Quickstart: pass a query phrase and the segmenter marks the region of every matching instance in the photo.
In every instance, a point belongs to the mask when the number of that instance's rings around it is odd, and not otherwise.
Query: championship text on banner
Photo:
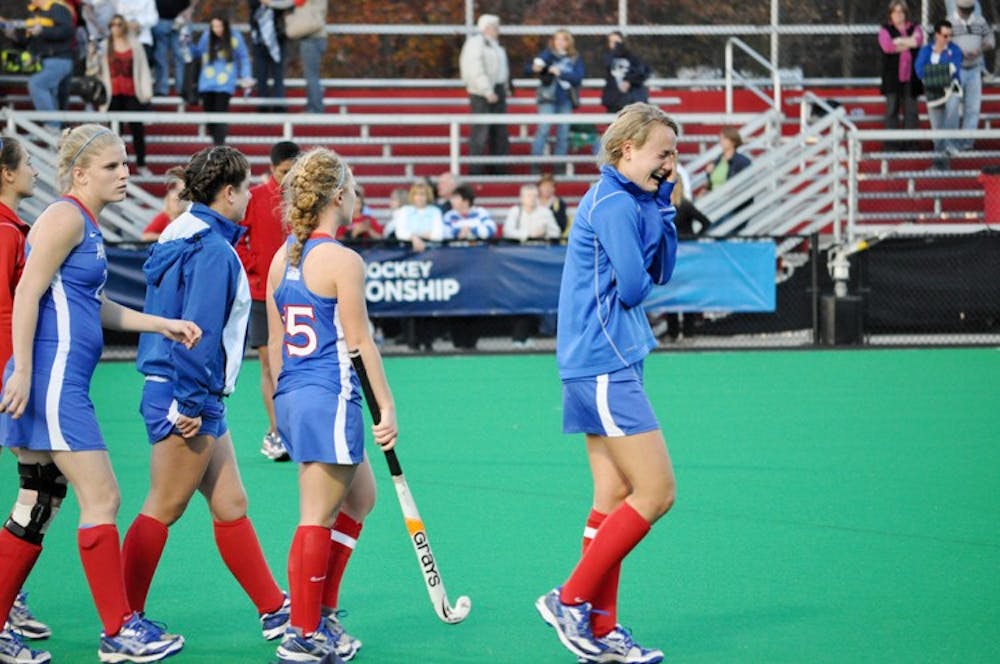
[[[366,263],[366,295],[369,314],[376,317],[556,314],[565,246],[478,245],[470,246],[433,247],[416,254],[408,247],[370,247],[358,249]],[[646,309],[668,311],[774,312],[775,307],[776,245],[766,241],[724,242],[680,242],[675,272],[668,285],[655,287],[645,302]],[[108,247],[109,271],[107,294],[113,300],[141,310],[145,287],[142,265],[147,252]]]

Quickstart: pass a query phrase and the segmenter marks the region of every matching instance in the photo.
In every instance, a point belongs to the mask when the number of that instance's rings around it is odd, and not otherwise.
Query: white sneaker
[[[578,664],[605,664],[609,663],[630,664],[656,664],[664,660],[664,654],[661,650],[645,648],[639,645],[632,639],[630,631],[621,625],[616,625],[613,631],[602,637],[597,637],[596,641],[606,646],[606,650],[599,655],[585,657],[581,656],[577,658]]]
[[[27,604],[27,593],[21,589],[16,597],[8,618],[10,628],[22,638],[35,639],[44,639],[51,636],[51,629],[45,624],[35,618]]]
[[[274,461],[279,462],[288,461],[290,457],[286,449],[280,436],[277,432],[268,432],[262,441],[262,443],[260,451],[262,455]]]
[[[9,624],[5,624],[3,630],[0,630],[0,664],[45,664],[51,661],[51,655],[46,651],[32,649],[23,643],[18,635],[9,628]]]
[[[329,632],[334,638],[336,654],[346,662],[353,659],[362,646],[362,642],[358,639],[347,633],[340,620],[341,617],[346,617],[346,610],[337,610],[324,616],[326,627]]]

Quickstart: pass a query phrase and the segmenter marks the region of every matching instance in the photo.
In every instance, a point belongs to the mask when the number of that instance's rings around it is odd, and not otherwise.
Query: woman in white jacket
[[[523,242],[530,240],[547,240],[558,239],[561,235],[561,231],[550,208],[540,205],[538,187],[534,184],[524,184],[520,190],[520,204],[511,207],[506,218],[503,228],[503,235],[507,239]]]

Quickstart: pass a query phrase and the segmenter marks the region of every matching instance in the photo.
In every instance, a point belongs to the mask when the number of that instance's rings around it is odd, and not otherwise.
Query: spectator
[[[101,107],[99,111],[147,111],[152,97],[152,76],[144,50],[131,26],[121,14],[115,14],[109,24],[110,36],[99,48],[100,77],[110,96],[108,102]],[[129,122],[137,168],[145,175],[150,175],[146,165],[146,149],[144,125],[140,122]]]
[[[98,43],[109,37],[109,24],[112,17],[116,12],[116,6],[117,0],[84,0],[80,7],[80,14],[83,19],[85,29],[90,46],[96,47]]]
[[[579,105],[580,88],[584,74],[583,63],[576,50],[573,37],[569,31],[562,29],[556,31],[550,40],[548,47],[532,60],[531,71],[540,78],[537,94],[538,113],[543,114],[571,114],[574,108]],[[549,122],[539,122],[532,146],[532,156],[543,156],[551,126]],[[556,128],[556,143],[552,155],[567,155],[568,149],[570,128],[568,123],[559,123]],[[533,169],[538,169],[537,164],[533,164]]]
[[[477,24],[479,33],[468,38],[464,44],[460,56],[460,66],[461,76],[470,97],[471,112],[475,114],[506,114],[506,99],[510,91],[509,79],[510,75],[506,51],[498,42],[500,20],[496,15],[484,14],[479,17]],[[473,124],[470,129],[469,146],[469,156],[482,157],[488,153],[494,157],[505,157],[509,152],[509,139],[507,126],[503,124]],[[482,174],[488,171],[497,174],[506,173],[506,166],[494,164],[488,169],[484,163],[472,163],[469,170],[473,174]]]
[[[417,182],[411,186],[408,196],[408,204],[399,209],[394,216],[395,226],[395,236],[398,241],[410,242],[414,251],[421,252],[426,249],[426,241],[441,242],[445,236],[445,230],[440,209],[431,203],[432,195],[430,187],[425,182]]]
[[[404,188],[396,188],[391,191],[388,201],[389,211],[389,220],[385,225],[383,229],[383,238],[395,239],[396,222],[399,211],[409,203],[409,190]]]
[[[704,232],[711,224],[711,220],[694,205],[690,198],[688,190],[689,182],[682,174],[680,167],[678,166],[678,177],[671,195],[671,202],[677,211],[674,221],[678,234],[684,236],[698,235]]]
[[[454,240],[463,240],[488,239],[497,235],[497,226],[485,208],[474,206],[475,196],[472,186],[464,184],[457,186],[451,197],[452,208],[444,217],[445,232],[447,237]]]
[[[974,130],[978,129],[982,98],[983,71],[985,67],[984,52],[995,49],[995,39],[992,26],[980,15],[973,15],[975,4],[974,0],[956,0],[956,10],[951,16],[953,31],[953,43],[959,47],[963,54],[960,77],[963,92],[962,101],[961,130]],[[955,143],[957,148],[963,150],[971,150],[973,146],[973,139],[958,139]]]
[[[252,87],[253,81],[250,77],[250,64],[245,42],[240,34],[231,30],[228,19],[216,14],[211,17],[208,30],[203,33],[195,49],[195,56],[200,58],[202,63],[198,87],[205,112],[228,112],[230,100],[235,91],[238,75],[240,86],[246,89]],[[212,136],[215,145],[224,145],[228,131],[228,125],[223,123],[208,124],[208,129]]]
[[[439,208],[443,214],[447,213],[451,208],[450,198],[455,189],[458,184],[455,174],[450,171],[440,173],[435,184],[435,189],[437,196],[435,203]]]
[[[166,171],[167,187],[163,200],[163,209],[157,213],[143,231],[140,239],[144,242],[152,242],[156,241],[172,220],[176,218],[187,209],[187,203],[179,198],[184,185],[183,177],[183,167],[175,166]]]
[[[147,63],[154,61],[154,42],[152,30],[158,23],[159,17],[155,0],[116,0],[116,14],[121,15],[128,24],[130,34],[136,37],[145,51]]]
[[[248,0],[249,6],[254,77],[257,84],[257,96],[264,98],[282,98],[286,97],[284,80],[287,57],[286,38],[284,27],[285,12],[294,6],[293,0]],[[261,112],[286,112],[286,107],[281,104],[266,104],[257,109]]]
[[[708,174],[708,189],[712,190],[717,188],[746,168],[750,166],[752,160],[737,151],[743,143],[743,139],[736,127],[728,126],[722,129],[720,133],[720,145],[723,152],[714,163],[710,163],[705,167]]]
[[[41,70],[31,75],[28,80],[28,90],[35,109],[39,111],[55,111],[64,108],[68,82],[74,67],[76,14],[66,3],[55,0],[34,0],[28,4],[29,15],[22,30],[6,30],[7,36],[19,44],[26,43],[28,50],[34,58],[41,61]],[[50,131],[58,132],[62,123],[56,121],[45,121],[45,125]],[[0,19],[6,24],[6,19]]]
[[[602,103],[609,113],[616,113],[630,103],[648,100],[649,92],[644,84],[650,75],[650,68],[627,49],[622,32],[614,31],[607,38],[607,51],[603,57],[605,73],[605,84],[602,94]]]
[[[522,242],[530,240],[557,239],[561,236],[561,231],[550,208],[539,204],[539,193],[538,186],[534,184],[525,184],[520,189],[520,203],[511,207],[507,215],[503,228],[503,234],[505,238]]]
[[[359,184],[356,188],[356,196],[351,220],[349,224],[337,226],[336,239],[348,242],[363,240],[377,240],[383,237],[383,227],[376,219],[365,211],[365,205],[363,189]]]
[[[567,207],[565,201],[556,194],[556,184],[554,176],[549,173],[545,173],[540,178],[537,183],[539,195],[539,203],[551,209],[557,224],[564,234],[568,227],[568,222]]]
[[[321,76],[322,59],[327,47],[327,38],[325,20],[328,4],[328,0],[294,0],[295,8],[290,15],[286,16],[285,30],[288,38],[297,40],[306,85],[307,99],[305,111],[311,113],[322,113],[324,109]],[[312,18],[305,21],[296,21],[296,16],[307,16]]]
[[[169,79],[171,59],[174,66],[174,88],[177,94],[182,94],[184,83],[185,58],[180,38],[182,26],[190,23],[192,15],[198,0],[156,0],[156,7],[159,18],[152,30],[154,51],[154,93],[158,96],[166,96],[170,93]]]
[[[959,128],[959,105],[961,94],[961,78],[960,73],[963,57],[961,49],[950,41],[954,30],[949,20],[941,20],[935,24],[933,42],[924,45],[918,53],[915,66],[915,72],[924,85],[931,128],[935,131]],[[952,139],[934,139],[935,156],[931,167],[935,170],[947,170],[949,166],[949,154],[957,150],[956,142]]]
[[[883,54],[882,61],[881,92],[886,98],[886,128],[897,130],[900,126],[900,111],[903,115],[903,129],[914,129],[918,127],[917,98],[924,90],[914,70],[915,58],[924,39],[921,27],[910,22],[908,6],[904,0],[891,0],[888,9],[888,20],[881,28],[878,35],[878,41]],[[915,144],[911,140],[902,144],[903,149],[911,149]]]
[[[282,182],[300,153],[299,145],[290,141],[279,141],[270,150],[270,173],[266,181],[250,188],[250,200],[240,224],[246,231],[235,246],[249,281],[251,304],[247,345],[258,352],[261,371],[260,389],[268,421],[268,430],[263,438],[260,453],[274,461],[288,461],[289,455],[277,430],[272,396],[274,392],[276,375],[272,374],[269,354],[266,303],[266,287],[268,271],[273,257],[287,236],[282,210]]]

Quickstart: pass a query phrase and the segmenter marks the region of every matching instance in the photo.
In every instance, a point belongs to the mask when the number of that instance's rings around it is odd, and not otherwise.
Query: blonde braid
[[[343,185],[346,177],[347,165],[333,152],[324,148],[316,148],[299,157],[285,178],[284,198],[285,204],[285,222],[295,240],[288,251],[288,264],[295,266],[299,266],[304,245],[319,223],[319,212],[327,206]]]

